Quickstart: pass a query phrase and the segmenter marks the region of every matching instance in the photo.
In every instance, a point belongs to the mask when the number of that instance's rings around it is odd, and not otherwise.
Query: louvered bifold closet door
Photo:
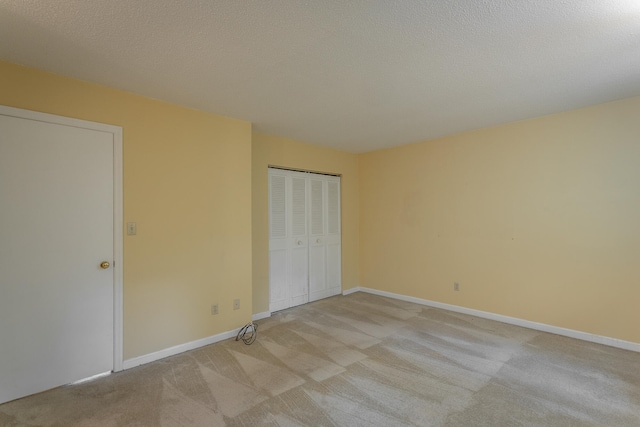
[[[289,260],[288,260],[286,200],[287,181],[286,176],[273,171],[269,170],[269,242],[270,306],[272,311],[282,309],[290,306],[290,299],[288,269]]]
[[[341,293],[341,243],[340,220],[340,177],[310,174],[311,224],[309,251],[309,300],[314,301]]]
[[[309,249],[309,300],[314,301],[329,296],[327,291],[326,272],[326,263],[327,259],[326,246],[326,198],[326,181],[324,176],[310,174],[310,203],[311,225]]]
[[[270,291],[270,311],[280,310],[308,302],[308,258],[307,187],[305,174],[269,168],[269,222],[270,226],[269,247]]]
[[[341,250],[340,227],[340,181],[339,177],[269,168],[270,262],[270,311],[275,311],[341,293]]]
[[[308,292],[309,288],[308,283],[309,272],[308,267],[308,255],[307,214],[307,181],[306,174],[301,173],[291,172],[291,185],[292,189],[291,194],[291,234],[292,238],[291,261],[291,305],[294,306],[308,302]]]
[[[326,182],[327,190],[327,207],[326,211],[327,223],[327,231],[325,239],[326,245],[326,283],[328,296],[340,294],[342,289],[341,278],[341,214],[340,177],[331,176],[327,178]]]

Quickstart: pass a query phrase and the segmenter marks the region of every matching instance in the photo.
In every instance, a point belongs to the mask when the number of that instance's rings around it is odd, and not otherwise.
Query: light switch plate
[[[134,222],[128,222],[127,225],[127,235],[136,235],[137,233],[137,224]]]

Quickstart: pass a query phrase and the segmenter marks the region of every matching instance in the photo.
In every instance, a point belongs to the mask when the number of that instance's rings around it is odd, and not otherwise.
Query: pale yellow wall
[[[138,225],[138,236],[124,236],[124,355],[126,359],[237,328],[251,319],[251,123],[192,110],[112,89],[50,74],[0,61],[0,104],[65,116],[121,126],[123,130],[124,162],[124,222],[135,221]],[[220,315],[210,315],[210,304],[218,302]],[[241,310],[232,311],[233,298],[241,298]]]
[[[236,328],[249,320],[250,314],[268,311],[268,204],[267,169],[270,165],[342,175],[343,290],[361,286],[463,306],[640,343],[638,302],[640,298],[640,191],[639,97],[594,107],[362,155],[355,155],[252,132],[250,123],[201,112],[11,64],[0,62],[0,104],[121,126],[124,130],[124,221],[138,222],[138,236],[124,236],[124,299],[125,359]],[[220,315],[210,316],[210,303],[220,304]],[[241,298],[241,310],[231,311],[232,299]],[[461,292],[452,291],[454,281],[460,281]]]
[[[315,172],[321,172],[341,175],[342,243],[342,289],[349,289],[359,285],[359,248],[358,223],[359,219],[358,204],[358,170],[357,155],[314,146],[286,139],[266,135],[254,132],[252,139],[252,213],[253,235],[253,313],[269,311],[268,217],[268,166],[275,166]]]
[[[640,342],[640,104],[640,97],[401,147],[360,155],[360,253],[362,286],[486,311],[634,342]],[[459,281],[461,290],[453,292],[453,281]]]

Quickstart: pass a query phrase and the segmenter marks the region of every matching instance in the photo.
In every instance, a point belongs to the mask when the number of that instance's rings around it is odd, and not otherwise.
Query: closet
[[[269,257],[270,279],[270,311],[272,312],[339,294],[341,289],[340,177],[306,172],[269,168]]]

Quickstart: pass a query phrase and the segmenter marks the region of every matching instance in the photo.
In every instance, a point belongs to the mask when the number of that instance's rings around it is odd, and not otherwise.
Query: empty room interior
[[[640,2],[631,0],[319,1],[63,1],[7,0],[0,3],[0,426],[202,425],[215,426],[640,425]]]

